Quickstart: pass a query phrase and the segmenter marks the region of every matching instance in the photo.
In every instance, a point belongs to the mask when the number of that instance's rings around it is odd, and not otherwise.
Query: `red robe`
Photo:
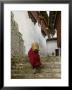
[[[38,53],[33,51],[32,48],[31,48],[28,53],[29,60],[33,68],[36,68],[40,66],[41,65],[40,58],[39,54]]]

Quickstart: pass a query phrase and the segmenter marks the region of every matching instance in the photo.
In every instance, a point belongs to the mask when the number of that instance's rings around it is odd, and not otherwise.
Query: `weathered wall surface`
[[[22,38],[22,34],[20,33],[18,29],[18,25],[14,19],[14,16],[12,12],[11,14],[11,57],[12,55],[11,59],[12,58],[15,56],[19,57],[23,57],[24,55],[25,50],[24,49],[24,42]]]

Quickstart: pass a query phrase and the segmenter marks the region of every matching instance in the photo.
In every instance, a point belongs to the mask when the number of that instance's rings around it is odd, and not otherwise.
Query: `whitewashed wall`
[[[50,40],[52,41],[48,41],[47,44],[47,51],[48,55],[52,55],[52,51],[53,52],[55,53],[55,49],[57,49],[57,41],[55,40]]]

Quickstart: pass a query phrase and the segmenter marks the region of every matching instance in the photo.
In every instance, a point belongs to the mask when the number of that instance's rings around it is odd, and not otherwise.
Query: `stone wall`
[[[22,34],[20,33],[18,29],[19,29],[18,26],[17,22],[14,20],[14,16],[12,12],[11,14],[11,58],[13,58],[15,56],[19,57],[23,57],[24,55],[25,50],[23,49],[25,49],[24,46],[24,42],[22,38]]]

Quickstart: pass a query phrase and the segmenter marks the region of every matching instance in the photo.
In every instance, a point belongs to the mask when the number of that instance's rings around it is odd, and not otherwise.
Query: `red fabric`
[[[31,48],[28,53],[29,60],[31,64],[33,67],[34,68],[39,67],[41,65],[40,58],[39,54],[33,51],[32,48]]]

